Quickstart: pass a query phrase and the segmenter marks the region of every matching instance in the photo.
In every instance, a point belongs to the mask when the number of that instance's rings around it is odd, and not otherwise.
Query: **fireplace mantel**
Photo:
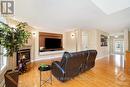
[[[30,45],[25,45],[18,50],[28,49],[31,49],[32,46]]]

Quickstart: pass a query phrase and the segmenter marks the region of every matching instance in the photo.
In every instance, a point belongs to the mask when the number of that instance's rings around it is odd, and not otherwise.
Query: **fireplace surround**
[[[31,58],[31,54],[30,56],[31,52],[31,50],[29,49],[21,49],[17,51],[16,57],[16,61],[17,67],[20,60],[21,59],[22,59],[27,62],[30,62]]]

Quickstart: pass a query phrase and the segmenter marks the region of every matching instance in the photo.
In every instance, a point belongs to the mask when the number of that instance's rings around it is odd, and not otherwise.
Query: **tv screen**
[[[51,49],[62,48],[61,45],[61,39],[51,38],[45,38],[45,48],[47,49]]]

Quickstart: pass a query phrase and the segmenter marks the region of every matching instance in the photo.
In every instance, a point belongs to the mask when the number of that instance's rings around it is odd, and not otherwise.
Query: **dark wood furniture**
[[[19,73],[16,71],[9,70],[5,73],[4,78],[5,76],[5,87],[18,87],[18,77]]]
[[[43,50],[40,50],[40,47],[45,47],[45,38],[50,38],[61,39],[61,47],[63,47],[63,35],[62,34],[52,33],[43,32],[39,32],[39,51],[43,52],[41,51]],[[58,48],[56,49],[45,49],[42,51],[47,51],[58,50],[63,50],[63,48]]]

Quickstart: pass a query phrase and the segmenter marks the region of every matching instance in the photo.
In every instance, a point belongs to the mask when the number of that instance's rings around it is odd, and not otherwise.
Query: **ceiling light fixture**
[[[117,34],[115,37],[116,38],[118,38]]]

